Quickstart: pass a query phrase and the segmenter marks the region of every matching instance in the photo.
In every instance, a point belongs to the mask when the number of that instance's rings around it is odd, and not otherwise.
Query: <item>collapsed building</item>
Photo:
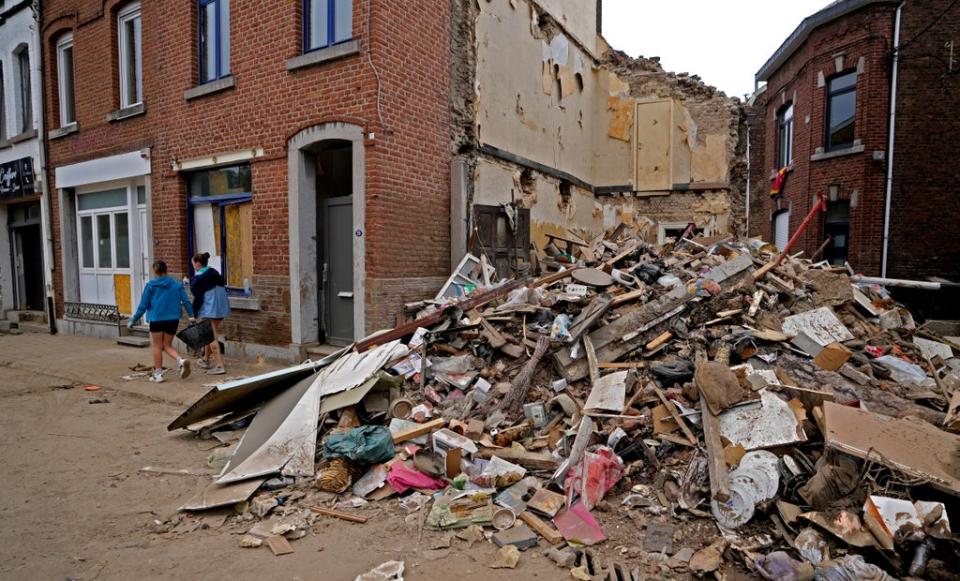
[[[492,250],[500,258],[515,248],[520,260],[528,258],[530,248],[544,248],[568,229],[592,237],[619,223],[645,223],[651,243],[678,236],[692,221],[698,233],[709,236],[742,231],[745,184],[745,115],[740,103],[690,75],[665,72],[656,58],[632,58],[608,46],[600,31],[600,5],[556,0],[488,0],[467,3],[455,14],[458,55],[452,95],[456,119],[456,153],[452,168],[452,263],[469,247],[475,255]],[[495,238],[516,211],[516,237]]]

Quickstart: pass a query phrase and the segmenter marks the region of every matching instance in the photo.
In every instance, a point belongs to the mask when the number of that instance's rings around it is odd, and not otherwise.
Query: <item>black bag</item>
[[[201,350],[207,345],[211,344],[215,339],[212,325],[209,320],[204,319],[188,326],[177,334],[178,338],[194,351]]]

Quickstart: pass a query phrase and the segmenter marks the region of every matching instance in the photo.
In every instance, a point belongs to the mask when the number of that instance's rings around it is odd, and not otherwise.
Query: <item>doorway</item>
[[[44,287],[42,237],[40,219],[40,203],[11,206],[9,213],[9,225],[13,258],[14,286],[14,308],[18,310],[45,311],[45,296]]]
[[[334,139],[320,142],[313,148],[317,205],[317,274],[320,285],[318,294],[319,332],[321,342],[336,344],[349,344],[354,338],[353,236],[353,147],[350,141]]]

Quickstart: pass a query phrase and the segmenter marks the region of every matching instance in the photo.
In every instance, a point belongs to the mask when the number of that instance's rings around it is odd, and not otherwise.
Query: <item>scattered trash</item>
[[[549,235],[551,247],[507,281],[483,252],[467,256],[434,299],[406,304],[402,324],[359,341],[323,359],[215,386],[171,423],[169,429],[189,428],[210,444],[211,484],[181,507],[191,512],[232,505],[244,548],[266,542],[276,554],[287,554],[317,519],[328,517],[359,528],[380,513],[365,512],[393,496],[420,540],[426,528],[445,536],[428,540],[422,557],[437,560],[466,545],[490,541],[500,547],[490,567],[515,569],[522,550],[541,545],[550,559],[575,579],[740,576],[793,580],[887,579],[912,575],[943,579],[958,555],[944,495],[960,495],[960,358],[954,357],[956,336],[919,323],[878,284],[853,284],[845,269],[777,253],[759,240],[685,237],[657,246],[642,219],[595,236],[584,232]],[[392,560],[356,578],[371,581],[402,580],[404,563]],[[643,536],[625,546],[624,520]],[[159,524],[181,535],[192,523]]]

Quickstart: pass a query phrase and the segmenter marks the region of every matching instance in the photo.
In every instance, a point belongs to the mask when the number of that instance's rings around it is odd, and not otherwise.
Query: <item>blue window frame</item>
[[[353,0],[304,0],[304,53],[350,40],[352,36]]]
[[[197,252],[209,252],[211,256],[210,266],[216,268],[228,282],[228,293],[232,295],[245,295],[250,293],[249,281],[252,277],[252,264],[246,264],[242,257],[252,249],[252,240],[245,240],[240,237],[230,237],[227,232],[238,225],[242,217],[241,206],[252,203],[252,190],[251,169],[249,163],[194,172],[187,174],[188,204],[188,252],[191,257]],[[194,275],[192,264],[189,265],[190,273]]]
[[[198,0],[198,46],[199,80],[200,84],[211,82],[229,76],[231,71],[230,50],[230,11],[229,0]]]

